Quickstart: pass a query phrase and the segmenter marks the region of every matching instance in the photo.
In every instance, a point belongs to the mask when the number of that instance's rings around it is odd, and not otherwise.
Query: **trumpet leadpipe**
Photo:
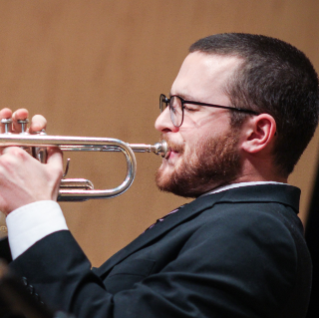
[[[9,146],[28,147],[58,147],[63,151],[92,151],[115,152],[123,151],[122,147],[128,147],[137,153],[153,153],[165,157],[167,150],[167,143],[164,141],[153,144],[134,143],[126,143],[118,139],[111,138],[97,137],[64,136],[52,135],[37,135],[25,134],[21,135],[9,134],[0,134],[0,146],[3,147]]]

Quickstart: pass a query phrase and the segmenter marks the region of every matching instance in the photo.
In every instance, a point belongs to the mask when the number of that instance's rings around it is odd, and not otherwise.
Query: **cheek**
[[[210,144],[211,140],[217,140],[230,133],[230,128],[228,123],[225,119],[212,122],[211,118],[208,115],[207,118],[202,121],[199,127],[189,127],[183,124],[183,125],[180,129],[180,139],[184,146],[184,158],[187,158],[187,160],[197,160],[201,153],[205,151],[206,147]]]
[[[209,139],[213,137],[213,134],[212,129],[206,130],[201,129],[199,128],[200,129],[185,131],[182,135],[183,141],[185,146],[185,150],[192,152],[195,149],[199,147],[204,144]]]
[[[184,161],[186,161],[187,164],[193,164],[197,162],[203,147],[205,143],[205,141],[202,137],[201,139],[191,140],[185,143],[184,149],[184,153],[183,157]]]

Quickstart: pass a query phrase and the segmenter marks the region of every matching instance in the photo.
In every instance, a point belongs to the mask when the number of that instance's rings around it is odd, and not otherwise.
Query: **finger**
[[[29,130],[29,133],[34,133],[42,131],[44,129],[46,129],[47,123],[47,121],[45,117],[41,115],[34,115],[32,118]]]
[[[62,178],[63,168],[63,154],[61,150],[57,147],[49,147],[48,149],[48,153],[47,164],[50,168],[51,169],[55,169],[61,172],[61,176]]]
[[[7,155],[20,156],[20,157],[25,155],[27,153],[24,150],[19,147],[4,147],[0,149],[1,156],[2,155]]]
[[[5,108],[0,111],[0,122],[1,122],[2,119],[10,119],[12,117],[12,113],[11,109],[7,108]],[[6,125],[2,123],[0,123],[0,127],[0,133],[5,133],[6,129],[5,130]],[[10,132],[12,131],[12,125],[10,124],[8,125],[7,126],[7,131]]]
[[[17,122],[20,120],[27,120],[29,115],[29,113],[27,109],[22,109],[24,108],[20,109],[19,109],[13,113],[12,117],[13,121],[13,132],[18,133],[20,133],[22,128],[22,125]],[[27,123],[25,126],[25,131],[26,129]]]
[[[11,109],[7,108],[4,108],[0,110],[0,120],[4,118],[10,118],[12,117],[12,113]]]

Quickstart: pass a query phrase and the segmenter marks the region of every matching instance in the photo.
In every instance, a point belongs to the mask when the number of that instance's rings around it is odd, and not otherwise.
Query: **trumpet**
[[[59,190],[58,201],[85,201],[91,199],[98,199],[111,198],[119,195],[125,192],[133,183],[136,173],[136,158],[134,153],[153,153],[165,157],[168,150],[167,143],[164,141],[153,144],[155,145],[145,144],[130,144],[114,138],[92,137],[64,136],[59,136],[47,135],[43,132],[34,135],[26,133],[25,128],[26,121],[22,121],[22,134],[10,134],[8,127],[11,121],[6,119],[1,121],[5,126],[5,133],[0,134],[0,147],[15,146],[22,147],[30,153],[42,163],[46,163],[46,151],[47,147],[59,147],[61,151],[111,152],[122,152],[125,156],[127,167],[127,174],[122,183],[117,187],[110,189],[94,189],[93,183],[89,180],[81,178],[64,178],[68,169],[68,163],[65,174],[61,182]]]

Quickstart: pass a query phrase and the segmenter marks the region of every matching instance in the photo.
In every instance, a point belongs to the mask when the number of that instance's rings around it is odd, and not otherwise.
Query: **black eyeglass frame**
[[[161,112],[163,112],[168,105],[170,108],[170,114],[172,108],[170,105],[170,101],[172,97],[176,97],[180,99],[182,106],[182,117],[180,125],[175,125],[173,118],[172,120],[172,116],[171,114],[171,119],[175,127],[179,128],[183,123],[184,119],[184,111],[185,107],[184,104],[192,104],[196,105],[212,107],[226,109],[234,111],[242,112],[254,115],[259,115],[260,113],[248,109],[236,107],[227,106],[223,106],[214,104],[209,104],[200,102],[183,100],[184,99],[177,95],[173,95],[169,98],[167,98],[165,94],[160,94],[159,101],[159,107]],[[164,109],[163,105],[165,104],[167,105]]]

